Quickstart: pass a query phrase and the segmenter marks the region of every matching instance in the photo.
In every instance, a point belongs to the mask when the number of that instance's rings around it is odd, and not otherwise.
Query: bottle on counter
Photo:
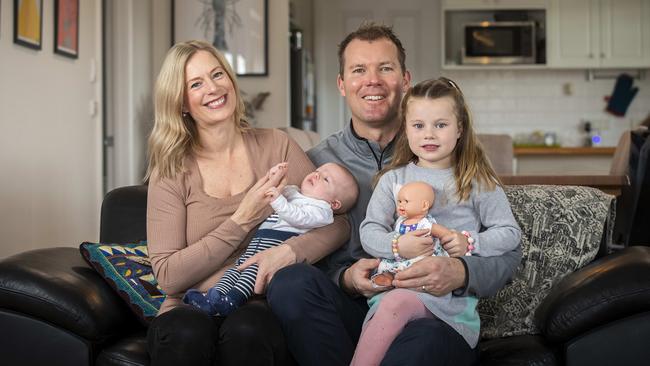
[[[585,139],[584,146],[589,147],[597,146],[601,145],[602,139],[600,135],[600,131],[593,128],[591,122],[585,120],[584,126],[584,130],[586,134]]]

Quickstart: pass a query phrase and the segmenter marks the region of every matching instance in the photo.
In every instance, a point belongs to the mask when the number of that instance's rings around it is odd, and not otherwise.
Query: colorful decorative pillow
[[[146,325],[155,317],[164,299],[165,295],[153,275],[148,255],[146,242],[134,244],[101,244],[85,242],[80,245],[80,250],[83,256],[98,273],[117,291],[121,298],[125,300],[129,306],[142,321]]]
[[[604,229],[608,238],[611,233],[614,210],[612,209],[613,197],[593,188],[572,186],[531,185],[529,186],[506,186],[505,191],[510,202],[513,213],[522,231],[522,261],[513,281],[491,298],[479,300],[478,310],[481,318],[481,333],[483,338],[493,338],[516,335],[540,333],[533,321],[535,310],[548,293],[553,285],[564,277],[592,261],[598,252]]]

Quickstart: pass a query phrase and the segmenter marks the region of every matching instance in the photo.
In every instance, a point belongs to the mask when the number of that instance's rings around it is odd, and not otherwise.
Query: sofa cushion
[[[548,293],[552,286],[568,274],[584,266],[593,260],[598,252],[605,228],[611,231],[610,209],[613,197],[593,188],[572,186],[530,185],[506,186],[505,191],[511,205],[513,213],[522,230],[522,261],[513,281],[493,297],[481,300],[478,307],[481,318],[481,332],[483,338],[494,338],[515,335],[538,334],[539,332],[533,321],[535,310]]]
[[[540,336],[526,335],[486,340],[479,343],[481,359],[481,366],[544,366],[546,365],[553,366],[559,363],[552,347],[546,344],[545,340]]]
[[[146,331],[142,331],[120,339],[113,344],[103,349],[97,358],[95,366],[146,366],[150,364],[149,355],[147,349]]]
[[[164,293],[154,277],[148,256],[147,247],[145,242],[133,244],[101,244],[85,242],[80,245],[80,250],[84,257],[99,274],[111,285],[145,325],[149,323],[156,315],[165,297]]]

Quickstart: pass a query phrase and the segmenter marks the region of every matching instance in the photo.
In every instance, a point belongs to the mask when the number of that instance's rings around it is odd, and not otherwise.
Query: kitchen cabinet
[[[514,10],[519,9],[546,9],[548,0],[443,0],[442,4],[444,9],[453,10],[490,10],[501,9],[505,10],[510,9]]]
[[[622,68],[626,67],[643,68],[650,68],[650,0],[550,0],[547,21],[547,41],[548,63],[549,67],[574,68]]]

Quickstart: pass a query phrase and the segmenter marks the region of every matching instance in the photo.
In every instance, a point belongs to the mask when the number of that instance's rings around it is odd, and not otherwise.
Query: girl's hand
[[[452,233],[452,230],[451,230],[444,226],[439,224],[432,224],[431,229],[431,235],[436,238],[440,239]]]
[[[399,236],[398,241],[398,252],[401,257],[408,259],[417,257],[421,255],[430,256],[433,252],[433,241],[432,237],[428,236],[430,230],[426,229],[421,229],[406,233],[406,234]]]
[[[267,194],[270,188],[275,187],[280,191],[286,184],[286,169],[282,169],[272,175],[268,173],[263,177],[248,191],[237,209],[231,218],[236,223],[242,227],[245,231],[249,231],[271,213],[271,209],[269,204],[272,200]]]
[[[469,244],[467,237],[458,232],[451,230],[447,234],[440,238],[441,244],[445,250],[446,250],[450,257],[459,257],[463,256],[467,253]]]
[[[296,256],[292,248],[288,245],[281,245],[261,251],[249,258],[236,268],[241,271],[253,264],[258,264],[258,271],[254,289],[254,293],[259,294],[265,293],[266,288],[275,273],[279,270],[289,265],[296,263]]]

